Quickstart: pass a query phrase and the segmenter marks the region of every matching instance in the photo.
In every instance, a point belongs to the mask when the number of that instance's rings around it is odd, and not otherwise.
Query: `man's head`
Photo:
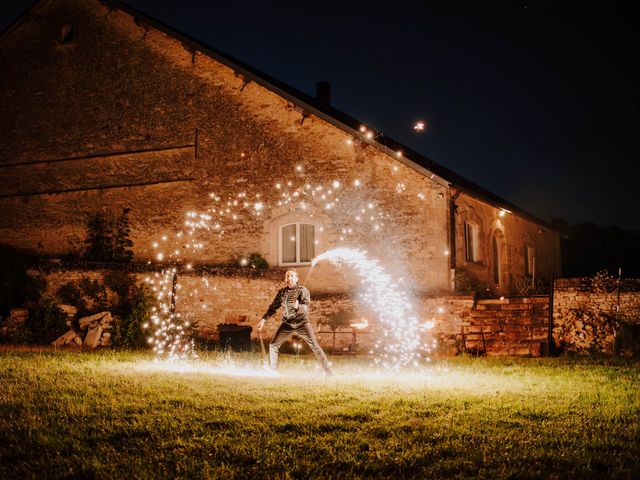
[[[298,280],[298,275],[296,271],[294,270],[287,270],[285,274],[285,282],[287,286],[287,287],[291,288],[295,286],[297,284]]]

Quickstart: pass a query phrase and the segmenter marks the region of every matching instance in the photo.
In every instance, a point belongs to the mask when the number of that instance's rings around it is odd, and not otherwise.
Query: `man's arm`
[[[298,308],[300,312],[306,314],[308,310],[310,303],[310,292],[306,287],[302,286],[300,293],[297,300],[298,300],[299,304]]]
[[[282,300],[281,290],[279,290],[267,311],[263,316],[257,326],[257,329],[260,330],[264,327],[265,322],[266,324],[267,319],[274,315],[278,308],[281,306]]]

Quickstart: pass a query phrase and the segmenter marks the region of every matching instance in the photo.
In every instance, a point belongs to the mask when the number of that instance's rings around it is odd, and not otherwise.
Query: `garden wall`
[[[218,325],[223,324],[245,325],[252,328],[252,337],[258,339],[258,334],[255,327],[266,311],[282,283],[283,271],[272,269],[263,270],[219,267],[188,272],[178,276],[176,300],[176,311],[187,317],[191,323],[195,324],[199,335],[210,340],[218,340]],[[311,320],[324,348],[333,353],[367,353],[381,334],[381,328],[376,323],[374,314],[351,294],[316,293],[312,290]],[[473,306],[472,295],[454,295],[431,297],[418,294],[414,300],[421,322],[433,321],[435,325],[432,330],[425,330],[422,337],[425,344],[430,344],[433,337],[438,340],[438,352],[445,354],[457,354],[461,322],[468,320]],[[61,301],[58,294],[60,288],[69,283],[96,281],[103,283],[106,275],[113,270],[109,268],[89,268],[81,264],[74,266],[50,264],[37,270],[32,270],[31,275],[43,275],[47,281],[47,294]],[[158,272],[144,266],[123,267],[136,277],[140,284]],[[273,319],[268,322],[263,335],[265,341],[271,338],[280,322]],[[349,326],[353,323],[361,323],[367,321],[370,325],[360,330]],[[92,304],[91,299],[84,299],[90,308]],[[108,304],[108,292],[103,301]]]
[[[619,296],[617,281],[610,278],[603,281],[597,277],[593,278],[557,279],[554,284],[553,333],[555,345],[563,351],[579,353],[602,353],[613,354],[614,344],[619,346],[620,354],[629,354],[631,348],[626,337],[633,336],[633,332],[640,324],[640,280],[627,279],[621,282]]]

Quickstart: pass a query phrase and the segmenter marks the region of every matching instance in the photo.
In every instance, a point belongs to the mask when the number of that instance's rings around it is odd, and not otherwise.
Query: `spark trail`
[[[406,290],[397,283],[392,278],[377,261],[368,258],[367,251],[343,247],[330,250],[316,257],[312,262],[313,266],[322,261],[326,260],[335,264],[346,264],[358,274],[361,285],[359,295],[360,299],[371,309],[376,313],[382,330],[382,338],[375,343],[376,362],[387,368],[396,370],[403,366],[418,366],[420,360],[424,358],[428,360],[428,355],[434,343],[429,346],[422,345],[420,329],[431,328],[433,324],[420,325],[418,316]]]

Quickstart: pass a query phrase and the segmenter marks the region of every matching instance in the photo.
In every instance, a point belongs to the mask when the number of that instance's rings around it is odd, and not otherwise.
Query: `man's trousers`
[[[270,356],[270,364],[272,369],[277,370],[278,366],[278,352],[282,344],[294,334],[300,337],[305,341],[321,364],[326,373],[331,374],[331,369],[325,354],[316,339],[312,327],[307,320],[297,324],[290,324],[283,322],[276,332],[269,346]]]

